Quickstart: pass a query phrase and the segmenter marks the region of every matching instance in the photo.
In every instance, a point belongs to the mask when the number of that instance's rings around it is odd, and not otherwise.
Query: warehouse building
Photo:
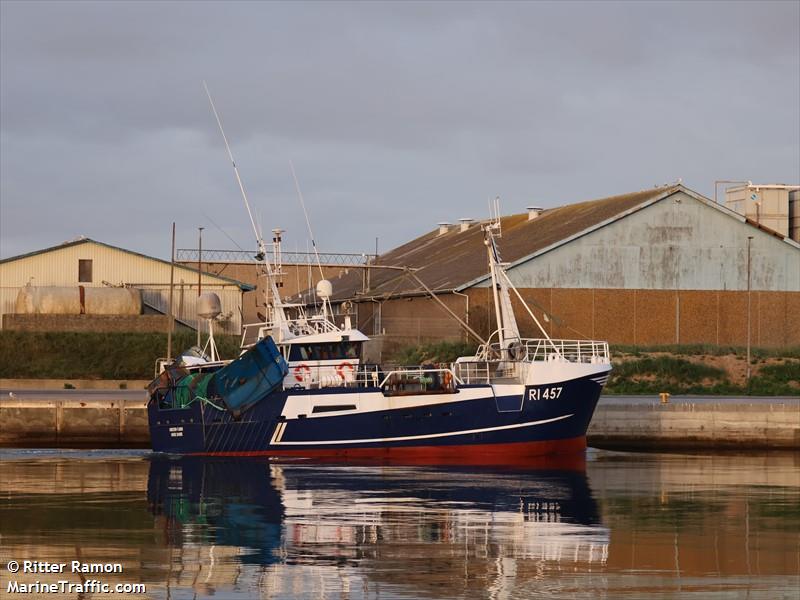
[[[694,343],[745,346],[749,332],[753,346],[800,346],[800,245],[787,236],[678,184],[543,210],[531,206],[526,213],[503,217],[500,250],[512,280],[554,337],[606,339],[613,343],[645,346]],[[359,328],[394,345],[464,337],[463,329],[434,302],[415,278],[401,271],[379,267],[409,267],[459,317],[486,335],[495,328],[486,255],[480,223],[463,218],[457,227],[442,222],[438,228],[379,257],[368,281],[355,271],[334,280],[334,302],[355,312]],[[524,336],[539,336],[529,319],[520,319]]]
[[[0,260],[0,309],[2,328],[37,330],[165,331],[169,302],[171,262],[166,261],[82,237],[53,247]],[[241,330],[243,297],[253,286],[222,276],[205,273],[199,279],[197,270],[177,264],[174,269],[173,312],[178,323],[196,329],[198,324],[196,309],[198,290],[214,292],[220,297],[223,311],[217,323],[217,332],[239,335]]]

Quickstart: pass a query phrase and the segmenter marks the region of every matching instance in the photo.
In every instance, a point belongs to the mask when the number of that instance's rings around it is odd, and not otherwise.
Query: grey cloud
[[[179,220],[187,245],[205,213],[252,247],[245,214],[200,83],[209,80],[246,183],[268,227],[286,226],[288,244],[304,247],[306,235],[288,171],[288,158],[295,161],[324,249],[369,250],[378,235],[384,248],[429,229],[438,220],[485,214],[486,196],[502,195],[505,210],[519,210],[526,204],[571,201],[627,191],[681,177],[698,191],[710,194],[713,179],[735,177],[768,180],[800,180],[800,47],[796,33],[800,7],[797,2],[341,3],[139,3],[0,2],[0,168],[0,255],[5,256],[85,233],[147,252],[165,245],[152,223]],[[209,225],[209,243],[230,247],[228,239]]]

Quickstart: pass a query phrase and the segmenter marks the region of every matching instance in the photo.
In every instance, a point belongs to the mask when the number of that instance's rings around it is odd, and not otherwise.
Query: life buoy
[[[300,364],[294,368],[294,376],[297,382],[302,382],[305,380],[305,376],[310,374],[311,370],[309,366],[304,364]]]
[[[450,387],[452,380],[452,375],[450,371],[444,371],[442,377],[442,381],[444,389],[445,388],[450,388]]]
[[[353,365],[348,362],[343,362],[336,367],[336,372],[339,377],[344,381],[346,378],[344,373],[344,369],[349,369],[351,374],[353,373],[354,369]]]

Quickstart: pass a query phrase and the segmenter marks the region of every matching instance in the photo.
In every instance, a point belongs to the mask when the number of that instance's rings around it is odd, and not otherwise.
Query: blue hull
[[[359,399],[369,395],[382,397],[380,388],[332,388],[316,390],[284,390],[271,393],[237,416],[208,404],[197,402],[183,409],[162,409],[153,401],[148,407],[152,446],[155,451],[171,453],[233,455],[242,454],[329,456],[343,455],[358,456],[401,454],[404,450],[417,453],[449,451],[457,455],[463,452],[485,453],[498,452],[538,454],[585,447],[585,435],[602,388],[596,374],[558,384],[561,389],[556,399],[543,399],[537,388],[545,389],[550,386],[528,386],[523,395],[495,397],[490,385],[462,386],[454,393],[430,403],[425,403],[425,396],[414,397],[417,406],[368,411],[350,411],[345,414],[302,414],[295,418],[282,417],[287,402],[306,402],[312,406],[316,398],[336,396],[337,405],[344,408],[359,405]],[[409,397],[396,399],[398,406]]]

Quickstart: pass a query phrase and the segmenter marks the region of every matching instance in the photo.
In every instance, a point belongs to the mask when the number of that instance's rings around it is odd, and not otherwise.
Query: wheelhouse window
[[[79,259],[78,264],[78,283],[92,283],[92,259]]]
[[[331,343],[309,344],[293,344],[290,350],[289,361],[348,360],[355,360],[360,358],[361,342],[335,342]]]

